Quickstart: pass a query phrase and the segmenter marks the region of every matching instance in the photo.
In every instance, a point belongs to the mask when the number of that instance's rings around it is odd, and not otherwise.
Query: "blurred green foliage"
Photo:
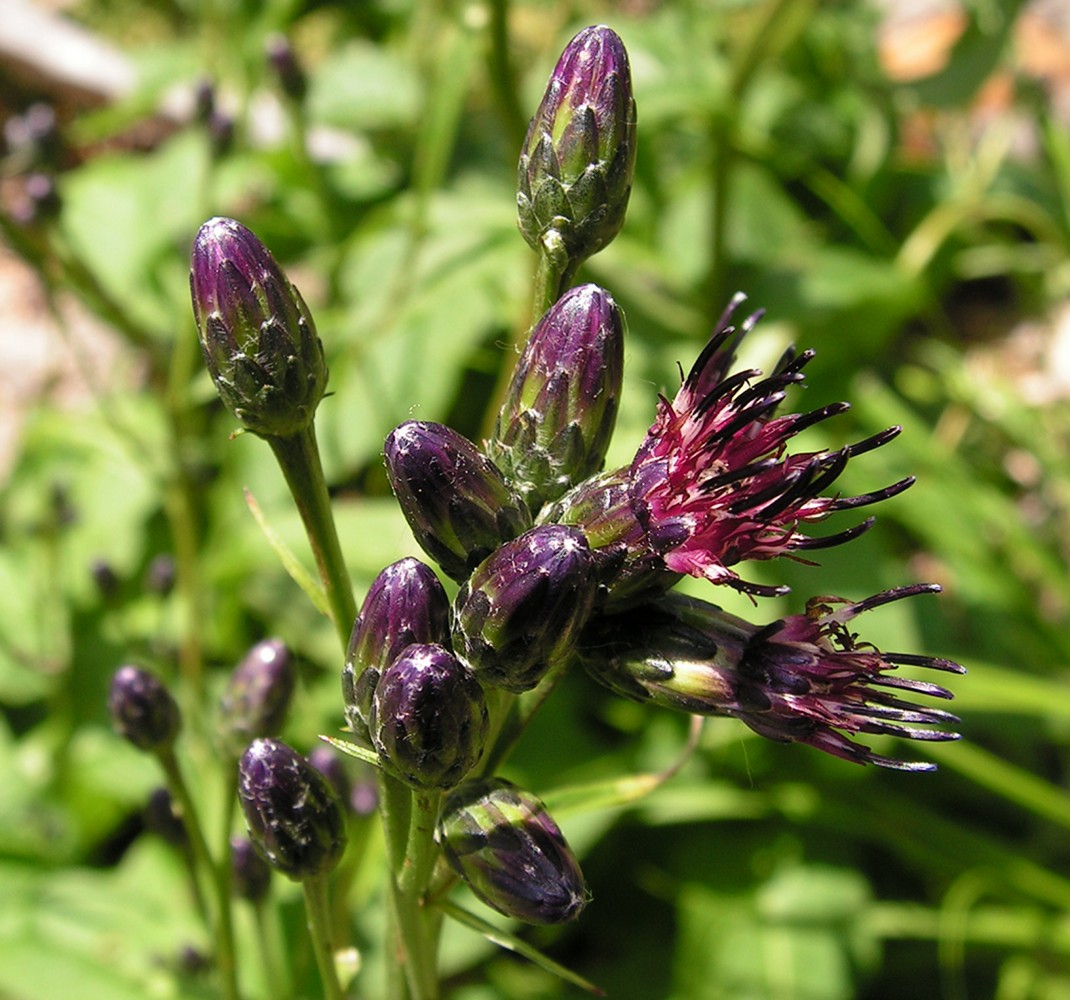
[[[768,366],[788,340],[815,349],[804,407],[849,397],[854,409],[812,437],[830,445],[902,424],[899,441],[850,465],[844,489],[865,490],[917,473],[914,489],[880,507],[878,529],[812,565],[762,565],[750,576],[794,586],[785,600],[724,599],[732,610],[767,621],[829,591],[856,598],[918,578],[944,583],[945,597],[886,608],[866,623],[865,638],[883,647],[955,657],[971,671],[954,684],[966,742],[930,747],[943,769],[930,777],[858,769],[806,749],[768,744],[730,720],[712,720],[682,774],[636,805],[597,811],[599,787],[628,773],[666,767],[686,741],[685,722],[605,697],[581,676],[570,677],[524,738],[509,774],[546,794],[580,785],[560,818],[582,857],[594,900],[575,927],[526,931],[527,939],[621,999],[1060,998],[1070,994],[1070,459],[1070,388],[1011,326],[1052,314],[1070,295],[1070,134],[1043,86],[1013,61],[1024,6],[974,1],[944,67],[918,81],[892,82],[881,68],[877,5],[799,0],[664,3],[172,0],[80,0],[69,11],[136,61],[141,84],[121,102],[61,120],[68,153],[58,168],[59,215],[3,221],[7,244],[39,273],[49,307],[75,296],[122,340],[120,375],[76,413],[46,398],[31,413],[0,499],[0,996],[12,1000],[213,995],[185,949],[208,947],[176,853],[144,829],[140,811],[160,777],[153,765],[110,733],[105,706],[108,678],[123,661],[146,663],[174,681],[188,719],[186,750],[207,809],[219,801],[211,772],[213,711],[226,673],[256,639],[280,634],[302,657],[302,686],[285,736],[302,750],[342,724],[333,631],[290,580],[241,498],[248,489],[279,539],[308,564],[301,527],[267,448],[234,430],[199,363],[186,282],[189,242],[201,222],[215,214],[238,217],[269,245],[310,300],[332,375],[317,422],[344,548],[359,596],[384,564],[416,550],[386,486],[379,451],[386,432],[407,416],[446,421],[475,439],[488,430],[500,381],[527,326],[533,258],[515,230],[514,166],[524,128],[560,46],[579,26],[609,22],[630,49],[640,125],[635,189],[623,234],[580,273],[612,291],[629,319],[625,395],[610,463],[627,460],[651,420],[657,391],[673,391],[732,290],[768,312],[744,359]],[[571,996],[575,989],[453,927],[442,955],[453,1000]],[[154,117],[148,149],[131,137],[177,86],[188,94],[206,79],[235,128],[225,151],[195,117]],[[316,994],[295,888],[276,886],[277,933],[285,936],[297,997]],[[304,103],[284,100],[262,56],[274,32],[287,33],[310,76]],[[374,891],[374,870],[353,889],[353,939],[370,967],[385,960],[360,899]],[[176,559],[177,587],[162,594],[145,583],[158,556]],[[1002,105],[978,100],[995,72],[1011,82]],[[264,996],[265,974],[251,962],[247,995]],[[252,921],[243,913],[238,940],[251,949]]]

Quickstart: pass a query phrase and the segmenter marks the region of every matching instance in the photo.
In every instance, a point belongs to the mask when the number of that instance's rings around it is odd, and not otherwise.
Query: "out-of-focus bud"
[[[454,787],[478,761],[484,748],[488,726],[488,711],[482,687],[469,670],[443,646],[431,644],[415,644],[406,648],[382,673],[375,689],[369,726],[372,742],[387,768],[407,784],[418,789],[446,789]]]
[[[351,634],[342,675],[342,689],[347,723],[355,734],[370,744],[368,725],[372,696],[380,674],[404,648],[413,643],[449,643],[449,600],[433,569],[411,556],[387,566],[374,581],[365,598]]]
[[[177,570],[174,558],[170,554],[163,553],[154,557],[147,568],[145,575],[145,586],[149,591],[162,597],[169,595],[173,589],[176,581]]]
[[[193,99],[193,115],[195,122],[207,126],[216,110],[216,89],[212,80],[206,77],[202,77],[197,82],[194,88]]]
[[[295,689],[296,672],[292,653],[281,639],[274,638],[261,641],[252,647],[231,674],[220,704],[219,732],[225,749],[235,757],[255,738],[277,735],[281,729]]]
[[[608,244],[621,229],[630,193],[636,152],[636,114],[627,54],[621,39],[605,25],[585,28],[566,47],[550,78],[542,101],[530,124],[519,161],[518,180],[519,228],[530,246],[538,252],[565,258],[573,267]]]
[[[446,574],[458,581],[465,579],[476,565],[505,541],[512,539],[531,526],[530,514],[522,499],[508,486],[500,470],[464,436],[442,424],[412,420],[399,425],[386,439],[384,450],[388,479],[417,541]]]
[[[232,890],[236,896],[255,904],[265,900],[270,888],[271,868],[256,851],[251,841],[243,837],[233,837],[231,841]]]
[[[90,574],[100,596],[107,601],[114,599],[118,594],[121,584],[119,577],[111,563],[102,558],[96,558],[90,564]]]
[[[39,226],[58,217],[62,208],[62,203],[54,177],[49,173],[35,172],[27,175],[21,180],[21,190],[15,196],[10,211],[11,217],[20,224],[28,227]]]
[[[59,168],[63,159],[64,147],[54,106],[43,102],[34,102],[22,114],[9,117],[2,128],[8,155],[13,159],[12,168],[17,172],[32,170],[54,170]]]
[[[307,91],[307,77],[298,60],[292,44],[284,35],[277,34],[270,37],[266,44],[266,58],[283,94],[291,100],[298,102],[303,100]]]
[[[117,732],[141,749],[155,752],[169,750],[179,732],[181,720],[178,705],[162,681],[149,672],[129,664],[119,668],[113,677],[107,704]]]
[[[449,864],[484,903],[503,914],[532,924],[558,924],[576,918],[587,902],[587,892],[580,867],[559,828],[538,797],[500,778],[465,783],[446,798],[436,830],[436,838]]]
[[[338,798],[325,777],[303,757],[283,742],[273,739],[257,739],[249,747],[240,760],[238,793],[253,844],[268,863],[293,880],[300,881],[331,871],[341,857],[347,840],[343,814]]]
[[[151,793],[143,813],[146,828],[173,846],[182,847],[188,845],[188,835],[180,816],[176,814],[174,801],[168,789],[159,786]]]
[[[347,803],[350,795],[350,780],[340,755],[329,746],[325,744],[319,744],[312,749],[307,756],[309,763],[325,777],[343,804]]]
[[[501,547],[476,568],[455,599],[454,647],[484,683],[519,693],[534,687],[553,666],[569,655],[593,605],[596,592],[593,558],[582,533],[569,527],[554,525],[534,528]]]
[[[533,513],[600,469],[615,425],[623,374],[623,326],[621,314],[610,294],[590,283],[570,290],[537,323],[515,368],[488,451],[511,484],[523,495]]]
[[[214,218],[202,226],[193,244],[191,259],[191,295],[205,361],[221,398],[245,428],[262,436],[292,436],[308,428],[327,384],[327,370],[322,346],[306,304],[263,244],[250,230],[232,219]]]
[[[224,111],[216,110],[209,117],[206,126],[211,155],[214,160],[220,160],[229,154],[233,147],[235,134],[235,122],[233,116]]]

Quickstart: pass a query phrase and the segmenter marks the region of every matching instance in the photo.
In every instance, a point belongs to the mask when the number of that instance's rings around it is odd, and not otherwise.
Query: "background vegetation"
[[[562,826],[581,854],[594,899],[576,926],[529,933],[530,940],[621,999],[1058,998],[1070,996],[1070,573],[1070,383],[1066,304],[1070,296],[1070,155],[1065,78],[1029,63],[1040,30],[1059,31],[1044,7],[984,1],[934,11],[950,43],[926,66],[894,13],[863,2],[462,2],[287,0],[79,0],[66,14],[118,47],[138,70],[134,88],[96,107],[59,103],[60,147],[28,148],[9,128],[2,181],[6,251],[31,265],[58,330],[68,337],[72,303],[99,318],[119,347],[106,371],[82,355],[93,399],[75,407],[44,390],[25,422],[0,498],[0,998],[80,997],[84,1000],[213,995],[195,956],[208,945],[185,884],[182,855],[144,827],[143,807],[160,778],[150,760],[111,734],[105,706],[108,678],[125,661],[150,665],[172,680],[188,720],[184,752],[212,803],[212,714],[225,676],[254,640],[279,634],[301,655],[303,683],[285,737],[304,751],[343,721],[333,631],[296,589],[242,499],[248,488],[272,529],[303,558],[308,549],[269,450],[250,435],[236,439],[200,362],[186,286],[189,242],[201,222],[216,213],[240,218],[270,246],[309,299],[330,360],[331,392],[316,420],[344,545],[359,597],[382,565],[416,550],[383,477],[379,447],[390,428],[409,416],[446,421],[475,439],[486,432],[514,342],[527,327],[533,257],[515,230],[515,163],[524,128],[561,46],[582,25],[609,22],[630,51],[640,120],[636,184],[623,234],[580,275],[611,290],[629,319],[625,395],[611,462],[628,458],[651,420],[656,391],[673,391],[732,290],[767,310],[745,359],[768,365],[788,340],[818,350],[801,406],[849,398],[854,408],[813,437],[834,444],[902,423],[900,440],[851,464],[844,487],[859,492],[917,473],[917,486],[881,507],[877,529],[812,566],[763,565],[749,577],[794,585],[790,597],[759,602],[719,594],[732,610],[767,621],[827,592],[855,598],[917,579],[940,581],[947,593],[875,612],[863,635],[880,646],[955,657],[970,673],[954,682],[965,741],[929,747],[942,770],[921,777],[859,768],[801,747],[770,745],[731,720],[713,720],[684,772],[635,808],[568,812]],[[667,765],[686,741],[686,721],[610,698],[580,675],[569,679],[520,745],[509,774],[540,792]],[[460,929],[446,937],[446,963],[455,1000],[571,996],[575,990]],[[275,884],[273,918],[303,996],[315,995],[296,887]],[[287,34],[309,74],[304,100],[287,98],[263,56],[269,37]],[[0,79],[10,117],[47,95],[13,77]],[[352,939],[374,966],[377,932],[355,912]],[[34,199],[29,174],[48,167],[60,200]],[[203,80],[214,84],[216,117],[197,116],[192,95]],[[3,337],[20,337],[20,327],[0,301]],[[263,996],[264,976],[254,968],[246,989]]]

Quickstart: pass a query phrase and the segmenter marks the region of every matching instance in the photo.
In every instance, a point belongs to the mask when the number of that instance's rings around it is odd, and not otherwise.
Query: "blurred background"
[[[818,352],[792,410],[849,398],[852,411],[807,434],[813,446],[834,446],[901,424],[899,440],[850,464],[843,488],[859,493],[916,473],[916,487],[879,507],[877,528],[848,546],[820,553],[820,565],[760,564],[747,578],[793,586],[788,598],[759,601],[691,588],[755,622],[801,611],[814,594],[858,598],[917,579],[942,583],[945,594],[884,608],[858,623],[863,638],[883,648],[953,657],[970,671],[954,681],[963,742],[884,750],[938,761],[937,775],[886,773],[763,741],[732,720],[712,720],[684,771],[636,807],[571,811],[561,824],[581,855],[594,900],[575,926],[526,932],[532,942],[620,999],[1070,998],[1070,8],[1060,0],[703,0],[553,3],[536,0],[1,0],[0,46],[0,999],[77,996],[85,1000],[214,995],[198,957],[210,946],[185,885],[182,852],[159,835],[144,810],[160,778],[153,763],[111,734],[106,708],[108,678],[122,662],[146,664],[171,680],[186,713],[188,764],[210,776],[213,714],[225,676],[253,641],[278,634],[300,655],[303,676],[286,738],[302,751],[343,724],[333,631],[298,591],[242,497],[247,489],[274,536],[311,566],[299,524],[267,447],[235,429],[202,369],[188,296],[188,248],[199,225],[214,214],[238,217],[269,245],[311,304],[330,363],[330,387],[316,421],[357,599],[383,565],[417,550],[387,488],[379,450],[386,432],[407,417],[445,421],[477,440],[492,427],[499,383],[529,322],[534,257],[515,229],[515,169],[521,138],[560,50],[579,27],[607,22],[630,50],[639,121],[639,152],[630,210],[622,235],[579,274],[610,289],[628,317],[625,393],[609,464],[627,462],[652,419],[657,392],[673,393],[733,291],[767,314],[744,349],[744,363],[769,366],[790,341]],[[621,702],[570,676],[519,747],[508,774],[541,793],[667,766],[686,742],[686,720]],[[576,990],[460,929],[446,937],[444,961],[453,1000],[574,996]],[[315,996],[296,887],[275,886],[274,914],[301,996]],[[374,873],[352,892],[351,936],[369,964],[375,964]],[[251,973],[249,995],[264,996],[263,973]]]

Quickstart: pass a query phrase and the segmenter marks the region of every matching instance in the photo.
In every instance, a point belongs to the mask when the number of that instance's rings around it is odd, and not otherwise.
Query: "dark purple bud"
[[[177,570],[174,558],[168,554],[164,553],[154,557],[147,568],[145,576],[145,586],[149,591],[162,597],[168,596],[172,591],[176,582]]]
[[[235,134],[235,122],[233,116],[221,110],[216,110],[210,116],[206,124],[207,132],[212,159],[219,160],[228,155],[233,147]]]
[[[468,782],[449,795],[444,804],[435,835],[449,864],[485,904],[507,916],[533,924],[556,924],[575,919],[588,901],[582,872],[560,830],[538,797],[502,779]]]
[[[193,112],[195,121],[202,125],[207,125],[216,111],[216,89],[213,81],[205,77],[198,80],[194,88],[194,107]]]
[[[99,558],[93,560],[90,567],[90,574],[100,596],[106,600],[114,599],[119,591],[121,584],[120,578],[109,561]]]
[[[500,470],[464,436],[441,424],[411,420],[398,426],[386,439],[384,450],[387,473],[393,490],[418,543],[449,577],[460,581],[503,542],[513,538],[532,525],[530,515],[522,499],[510,488]]]
[[[454,648],[467,661],[482,682],[518,693],[533,688],[551,668],[569,655],[593,605],[596,594],[593,559],[582,533],[569,527],[554,525],[534,528],[501,547],[476,568],[455,599]]]
[[[325,777],[343,804],[347,803],[350,795],[350,780],[341,756],[327,744],[319,744],[312,749],[307,756],[310,764]]]
[[[293,880],[299,881],[330,871],[341,858],[347,840],[341,804],[327,780],[306,759],[283,742],[273,739],[257,739],[249,747],[240,760],[238,793],[253,844],[268,863]]]
[[[623,223],[632,184],[636,146],[636,112],[627,53],[620,38],[605,25],[585,28],[567,45],[550,78],[542,102],[531,121],[521,153],[518,172],[518,208],[521,233],[536,252],[563,256],[573,267],[603,248],[617,235]]]
[[[233,837],[231,841],[232,888],[234,895],[255,904],[265,900],[270,889],[271,868],[257,852],[251,841],[243,837]]]
[[[143,812],[143,816],[146,828],[173,846],[182,847],[188,845],[188,836],[180,815],[176,811],[175,803],[168,789],[159,786],[151,794]]]
[[[193,245],[190,277],[192,301],[206,364],[223,401],[245,428],[262,436],[291,436],[308,428],[327,384],[327,371],[322,346],[306,304],[263,244],[248,229],[232,219],[214,218],[202,226]]]
[[[307,77],[297,58],[291,42],[284,35],[272,35],[266,43],[266,53],[268,64],[273,72],[283,94],[291,100],[298,102],[303,100],[307,91]]]
[[[483,751],[488,729],[488,711],[482,687],[469,670],[443,646],[431,644],[415,644],[406,648],[382,673],[375,689],[369,724],[372,741],[385,766],[405,783],[417,789],[447,789],[456,786],[478,761]]]
[[[516,366],[487,451],[513,486],[522,494],[533,512],[601,469],[616,420],[623,375],[623,326],[621,314],[610,294],[590,283],[570,290],[544,315],[534,329]]]
[[[449,600],[432,568],[410,556],[385,568],[374,581],[365,598],[351,634],[342,675],[342,686],[346,720],[353,732],[370,744],[368,725],[372,696],[380,674],[404,648],[414,643],[449,643]]]
[[[254,738],[276,735],[280,732],[295,689],[296,671],[292,653],[281,639],[274,638],[261,641],[253,646],[231,674],[220,704],[220,734],[226,750],[236,757]]]
[[[179,731],[181,720],[178,706],[163,682],[152,674],[138,667],[125,665],[116,672],[111,683],[108,705],[116,731],[140,749],[151,751],[169,751]]]

